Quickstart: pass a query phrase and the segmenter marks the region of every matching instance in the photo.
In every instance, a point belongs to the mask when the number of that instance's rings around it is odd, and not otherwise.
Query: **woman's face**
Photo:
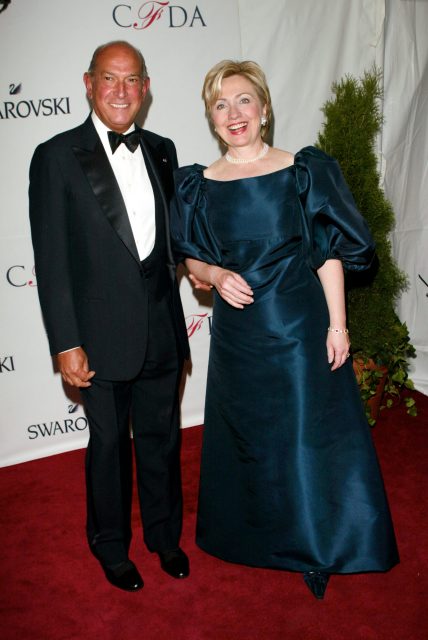
[[[262,104],[251,81],[240,75],[234,75],[222,80],[220,96],[211,107],[210,115],[217,133],[228,146],[242,147],[254,144],[261,140],[260,130],[261,124],[261,117],[265,115],[266,109]]]

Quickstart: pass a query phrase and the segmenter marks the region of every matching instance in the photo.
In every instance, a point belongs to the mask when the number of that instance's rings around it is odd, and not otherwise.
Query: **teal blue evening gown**
[[[266,175],[223,182],[204,178],[202,165],[185,166],[176,172],[176,194],[172,209],[171,230],[177,258],[192,257],[240,273],[254,290],[254,303],[241,310],[231,307],[215,292],[206,399],[196,543],[204,550],[227,561],[303,572],[312,570],[339,573],[386,571],[399,561],[396,542],[380,470],[350,361],[332,373],[326,357],[326,337],[329,318],[325,298],[316,271],[329,257],[342,260],[345,269],[362,270],[369,266],[375,249],[365,221],[358,211],[336,161],[312,146],[297,152],[293,166]]]

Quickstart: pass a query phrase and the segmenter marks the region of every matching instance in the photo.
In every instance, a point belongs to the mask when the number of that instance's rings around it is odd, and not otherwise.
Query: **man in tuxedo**
[[[150,86],[143,55],[126,41],[116,41],[97,47],[84,81],[93,112],[82,125],[58,135],[37,147],[30,168],[30,217],[40,300],[51,351],[65,382],[80,388],[89,426],[90,437],[86,458],[87,506],[87,532],[90,548],[101,563],[108,580],[118,588],[134,591],[143,587],[143,580],[128,554],[131,536],[132,456],[129,422],[131,417],[138,489],[145,543],[150,551],[159,553],[161,568],[176,579],[189,576],[189,560],[179,546],[182,520],[182,505],[179,454],[178,388],[184,359],[188,357],[188,342],[169,240],[168,202],[173,190],[173,170],[178,165],[173,141],[141,129],[134,122]]]

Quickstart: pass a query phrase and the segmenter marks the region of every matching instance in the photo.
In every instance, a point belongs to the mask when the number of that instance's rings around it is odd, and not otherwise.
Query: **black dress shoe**
[[[135,566],[130,560],[127,560],[118,565],[113,568],[103,567],[107,579],[113,586],[126,591],[136,591],[142,588],[144,584],[143,580]]]
[[[162,569],[171,576],[179,579],[188,577],[190,572],[189,567],[189,560],[185,553],[179,548],[161,552],[158,552]]]
[[[317,599],[323,599],[327,586],[330,577],[328,573],[317,571],[304,572],[303,577],[306,584],[310,590]]]

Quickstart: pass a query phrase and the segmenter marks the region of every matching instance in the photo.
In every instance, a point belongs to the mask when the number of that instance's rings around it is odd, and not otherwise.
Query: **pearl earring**
[[[261,119],[261,126],[265,126],[267,122],[267,118],[264,116],[262,116]]]

